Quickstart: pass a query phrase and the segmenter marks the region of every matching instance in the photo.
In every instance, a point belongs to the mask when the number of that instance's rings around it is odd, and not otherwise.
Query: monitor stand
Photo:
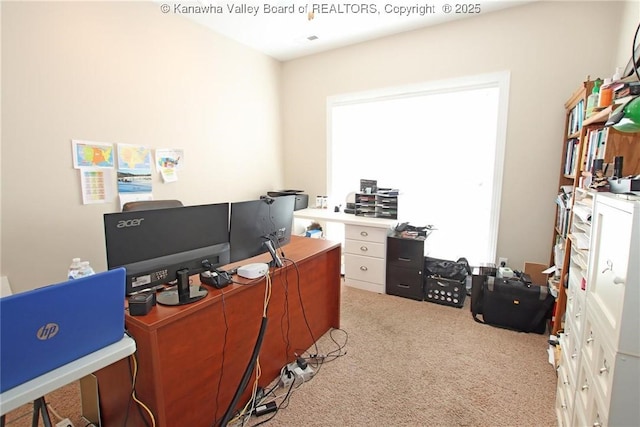
[[[278,268],[283,266],[283,264],[281,260],[278,256],[275,248],[271,240],[269,240],[263,243],[263,244],[267,249],[271,255],[272,259],[272,261],[268,264],[272,267],[276,267]]]
[[[208,293],[207,289],[198,285],[189,286],[189,272],[187,268],[177,271],[177,281],[178,283],[176,289],[169,290],[160,292],[156,298],[158,304],[173,306],[190,304],[203,299]]]

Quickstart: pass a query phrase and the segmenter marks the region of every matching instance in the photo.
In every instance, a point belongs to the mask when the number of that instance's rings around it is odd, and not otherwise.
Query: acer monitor
[[[290,242],[295,201],[295,195],[271,198],[267,197],[257,200],[231,203],[230,222],[230,256],[231,262],[235,262],[268,252],[272,255],[272,263],[278,267],[282,265],[277,253],[285,245]]]
[[[229,263],[229,203],[212,204],[104,214],[104,226],[107,261],[108,268],[124,267],[126,271],[126,294],[130,295],[144,290],[157,289],[174,281],[178,281],[177,293],[167,294],[172,301],[164,301],[158,294],[158,302],[172,305],[185,304],[204,297],[207,289],[189,288],[189,276]],[[176,304],[170,304],[177,297]]]

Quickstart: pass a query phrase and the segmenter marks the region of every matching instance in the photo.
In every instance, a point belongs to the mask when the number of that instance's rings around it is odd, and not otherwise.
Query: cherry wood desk
[[[156,305],[146,316],[126,316],[126,327],[136,341],[138,366],[136,396],[153,411],[158,426],[207,426],[218,425],[232,399],[251,356],[261,324],[266,281],[263,277],[252,281],[234,276],[234,280],[245,284],[232,284],[220,290],[210,287],[207,297],[195,303],[174,307]],[[340,327],[340,244],[324,240],[292,236],[291,243],[283,247],[286,257],[297,264],[287,261],[282,268],[271,270],[272,292],[267,314],[268,322],[259,357],[261,368],[260,386],[265,387],[279,375],[281,368],[307,349],[328,330]],[[97,372],[103,423],[108,426],[122,425],[143,426],[143,421],[136,405],[132,403],[127,415],[130,391],[129,365],[123,361]],[[267,262],[270,258],[268,254],[228,265],[227,269],[252,262]],[[255,371],[239,402],[239,408],[249,400]],[[199,282],[199,276],[192,276],[192,282]]]

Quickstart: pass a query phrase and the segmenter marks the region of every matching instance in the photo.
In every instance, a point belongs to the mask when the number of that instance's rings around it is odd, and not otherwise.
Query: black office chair
[[[147,200],[143,201],[134,201],[125,203],[122,208],[122,212],[133,211],[148,210],[170,208],[177,207],[181,207],[184,205],[178,200]]]

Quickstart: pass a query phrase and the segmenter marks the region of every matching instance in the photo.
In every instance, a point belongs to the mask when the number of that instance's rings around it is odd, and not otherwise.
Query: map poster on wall
[[[72,140],[73,162],[74,168],[78,169],[86,167],[97,168],[115,168],[114,149],[113,144],[86,141],[76,140]]]
[[[118,144],[118,163],[117,180],[119,193],[150,193],[152,190],[152,182],[151,175],[152,171],[151,150],[142,146],[123,144]]]
[[[177,181],[178,179],[177,171],[182,169],[184,158],[184,150],[180,149],[156,149],[155,152],[157,170],[161,175],[164,183]]]

